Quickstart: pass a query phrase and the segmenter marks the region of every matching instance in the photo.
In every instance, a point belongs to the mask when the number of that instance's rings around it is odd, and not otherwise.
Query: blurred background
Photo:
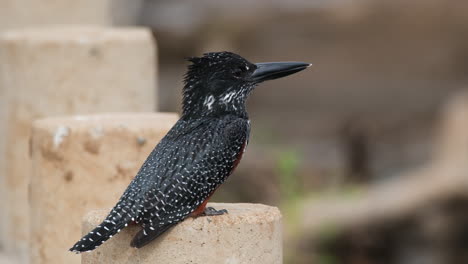
[[[285,263],[356,264],[383,264],[388,263],[409,264],[468,263],[468,192],[438,186],[436,200],[424,190],[434,188],[431,174],[435,165],[447,102],[468,88],[468,2],[453,0],[287,0],[247,0],[229,1],[207,0],[190,1],[174,0],[145,0],[133,6],[129,1],[129,12],[138,12],[138,25],[150,27],[157,41],[159,58],[159,111],[180,112],[182,80],[187,64],[184,57],[200,55],[205,52],[226,50],[238,53],[252,62],[283,61],[303,61],[313,63],[313,67],[299,74],[261,85],[249,99],[248,108],[252,124],[250,144],[236,172],[216,194],[213,201],[263,203],[280,207],[284,217],[284,247]],[[454,178],[442,173],[435,176],[443,183]]]
[[[282,1],[266,0],[244,1],[163,1],[147,0],[141,23],[152,28],[159,44],[160,68],[160,106],[162,111],[179,111],[181,79],[187,65],[182,58],[210,51],[228,50],[236,52],[254,62],[290,60],[313,62],[314,66],[309,70],[291,77],[263,84],[255,91],[248,104],[252,127],[251,141],[243,160],[237,171],[217,193],[213,200],[235,202],[258,202],[280,206],[284,214],[286,233],[294,224],[287,212],[312,196],[315,203],[328,207],[321,197],[341,199],[364,196],[375,186],[380,186],[430,162],[433,156],[442,107],[451,95],[468,87],[468,2],[451,0],[378,0],[298,0]],[[329,226],[318,228],[309,236],[285,235],[285,263],[468,263],[468,198],[448,192],[445,197],[433,203],[422,203],[408,213],[351,227]],[[411,190],[418,192],[425,187],[426,181],[417,181]],[[395,198],[401,194],[395,189]]]

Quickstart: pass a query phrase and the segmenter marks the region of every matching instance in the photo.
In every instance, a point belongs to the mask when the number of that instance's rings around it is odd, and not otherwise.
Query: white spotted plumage
[[[223,118],[201,119],[195,122],[183,120],[179,120],[171,130],[152,152],[145,162],[137,175],[103,223],[85,237],[87,239],[79,241],[71,250],[78,252],[92,250],[133,221],[141,223],[143,228],[142,235],[147,236],[165,227],[179,222],[187,217],[230,175],[237,158],[248,138],[249,127],[248,120],[232,116],[228,116]]]
[[[142,247],[174,225],[191,215],[226,179],[237,165],[248,142],[250,124],[245,107],[246,99],[257,84],[252,78],[248,78],[257,69],[257,65],[251,63],[236,54],[224,52],[206,54],[200,58],[190,58],[192,63],[186,76],[183,92],[183,113],[181,118],[155,148],[148,157],[135,177],[104,221],[74,245],[70,250],[77,252],[91,251],[133,222],[142,225],[142,230],[136,234],[130,246]]]

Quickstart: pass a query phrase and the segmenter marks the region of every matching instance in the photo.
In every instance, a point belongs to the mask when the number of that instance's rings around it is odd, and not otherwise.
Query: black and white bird
[[[251,63],[237,54],[229,52],[212,52],[200,57],[189,58],[191,64],[185,77],[185,84],[183,90],[183,112],[181,118],[153,150],[135,177],[104,221],[75,244],[70,250],[78,253],[93,250],[131,223],[141,224],[142,228],[134,237],[130,245],[137,248],[143,247],[173,226],[191,216],[224,214],[227,210],[216,210],[206,206],[208,200],[218,187],[222,184],[238,165],[249,139],[250,123],[246,109],[246,100],[255,87],[261,82],[286,76],[304,70],[312,64],[296,62]]]

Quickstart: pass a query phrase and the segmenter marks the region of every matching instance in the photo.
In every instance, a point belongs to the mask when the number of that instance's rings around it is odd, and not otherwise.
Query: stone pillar
[[[150,30],[134,28],[119,29],[88,27],[57,27],[46,29],[29,29],[6,32],[0,39],[0,87],[4,87],[0,129],[0,133],[5,141],[5,167],[0,169],[0,182],[4,182],[0,191],[1,199],[6,217],[0,220],[4,229],[6,250],[27,252],[28,229],[27,188],[30,173],[29,152],[30,125],[33,120],[41,117],[66,114],[126,111],[153,111],[155,107],[155,46]]]
[[[67,250],[81,237],[81,219],[91,209],[113,207],[144,161],[151,151],[177,120],[177,114],[149,113],[141,114],[113,114],[41,119],[34,122],[32,134],[32,158],[33,170],[30,186],[30,212],[31,226],[30,263],[55,264],[66,264],[80,263],[80,256]]]
[[[281,214],[277,208],[258,204],[233,204],[217,203],[208,205],[219,209],[227,209],[229,213],[221,216],[189,218],[174,227],[151,243],[140,249],[131,248],[129,244],[134,234],[140,229],[136,226],[129,226],[113,237],[94,251],[87,253],[82,253],[82,264],[112,263],[117,264],[144,264],[148,263],[171,264],[201,263],[206,264],[282,264],[282,233]],[[91,211],[84,219],[83,226],[83,234],[88,233],[105,218],[109,210]]]
[[[137,24],[143,1],[141,0],[82,0],[78,1],[74,0],[49,1],[39,0],[0,0],[0,32],[9,29],[20,28],[35,25],[70,24],[120,25],[132,25]]]

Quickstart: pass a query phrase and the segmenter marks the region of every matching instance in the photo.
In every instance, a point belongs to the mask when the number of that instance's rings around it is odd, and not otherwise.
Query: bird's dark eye
[[[235,77],[241,77],[243,75],[244,69],[245,68],[239,67],[238,67],[234,69],[232,73]]]

